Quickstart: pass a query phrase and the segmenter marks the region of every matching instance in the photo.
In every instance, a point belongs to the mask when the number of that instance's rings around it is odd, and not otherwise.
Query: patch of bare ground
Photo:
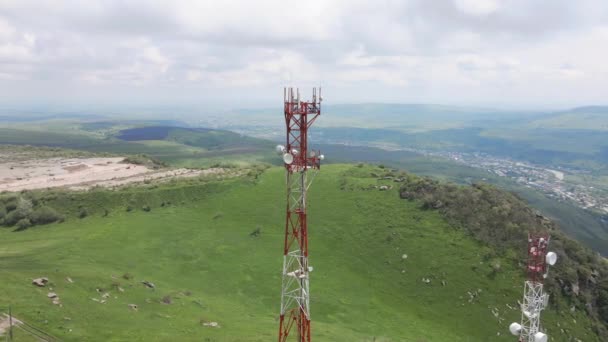
[[[219,168],[203,170],[187,169],[183,168],[177,169],[167,169],[155,170],[143,165],[122,162],[124,158],[118,157],[104,158],[100,157],[94,158],[58,158],[5,161],[0,162],[0,192],[4,191],[15,192],[26,190],[54,188],[64,188],[74,190],[85,190],[95,186],[99,186],[112,188],[134,183],[156,181],[164,181],[176,178],[196,177],[201,175],[218,174],[223,173],[227,170]]]
[[[4,313],[0,315],[0,336],[4,335],[8,332],[12,321],[12,326],[22,325],[22,322],[14,317],[11,318],[13,319],[9,319],[9,315]]]

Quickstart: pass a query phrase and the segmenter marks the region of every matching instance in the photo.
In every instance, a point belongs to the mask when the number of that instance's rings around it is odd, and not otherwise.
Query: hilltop
[[[11,304],[17,317],[67,340],[152,340],[265,341],[275,337],[278,311],[283,225],[284,176],[282,168],[253,168],[239,175],[201,178],[127,188],[117,191],[98,189],[87,192],[27,192],[22,194],[56,209],[65,217],[65,222],[39,226],[18,232],[0,228],[0,306]],[[446,207],[435,205],[445,185],[404,173],[369,165],[324,165],[309,194],[311,262],[315,269],[311,282],[314,337],[326,341],[468,341],[475,340],[512,341],[506,326],[520,317],[516,305],[522,294],[523,274],[520,262],[524,247],[518,243],[526,226],[520,226],[510,235],[501,225],[494,226],[500,245],[475,233],[474,229],[446,199]],[[553,341],[568,341],[575,337],[585,341],[601,341],[605,322],[602,286],[606,284],[606,269],[596,255],[560,234],[555,245],[567,245],[553,275],[557,277],[574,270],[576,278],[586,282],[578,297],[563,291],[564,287],[551,285],[552,305],[542,319]],[[496,201],[507,200],[511,208],[500,207],[501,212],[522,215],[521,222],[543,222],[532,210],[520,210],[521,201],[501,191],[480,187],[479,192],[491,194]],[[31,286],[31,278],[48,277],[52,288],[61,299],[61,306],[53,305],[47,297],[48,289]],[[473,206],[481,213],[492,213],[482,196]],[[402,199],[409,188],[428,197]],[[476,196],[477,191],[453,191],[464,196]],[[154,290],[145,286],[141,281],[154,282]],[[79,219],[81,209],[87,209],[88,215]],[[219,327],[204,326],[212,322],[219,323]],[[587,284],[592,277],[598,286]],[[381,184],[391,188],[380,192]],[[583,272],[594,273],[583,279]]]

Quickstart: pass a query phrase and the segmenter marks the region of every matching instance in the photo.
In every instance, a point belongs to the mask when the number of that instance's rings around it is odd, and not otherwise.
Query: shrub
[[[88,216],[88,211],[84,208],[82,208],[79,213],[78,216],[81,220],[82,219]]]
[[[151,211],[151,207],[148,205],[144,205],[143,207],[142,205],[142,210],[146,212],[150,212]]]
[[[14,225],[19,221],[25,218],[27,218],[30,213],[30,212],[26,210],[16,209],[7,214],[4,220],[5,225],[9,226],[13,226]]]
[[[33,225],[32,224],[31,222],[28,218],[24,218],[20,220],[19,220],[16,225],[17,229],[15,230],[19,231],[24,230],[28,228]]]
[[[63,220],[63,217],[54,209],[50,207],[46,206],[42,206],[32,212],[31,216],[31,220],[33,224],[47,224]]]
[[[4,208],[6,207],[0,206],[0,219],[3,219],[7,214],[7,210]]]
[[[5,205],[6,211],[9,212],[14,210],[17,208],[18,202],[16,198],[15,198],[6,202]]]

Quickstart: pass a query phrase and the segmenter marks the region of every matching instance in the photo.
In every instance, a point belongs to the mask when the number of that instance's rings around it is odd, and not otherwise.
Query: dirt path
[[[223,169],[196,170],[190,169],[153,170],[145,166],[122,162],[124,158],[116,157],[112,158],[59,158],[24,160],[0,163],[0,191],[15,191],[61,187],[76,190],[83,190],[95,186],[114,187],[137,182],[164,180],[179,177],[195,177],[203,174],[216,173],[223,173]]]

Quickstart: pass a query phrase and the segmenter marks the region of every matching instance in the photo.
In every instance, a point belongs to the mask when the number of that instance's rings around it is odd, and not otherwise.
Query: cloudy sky
[[[229,1],[190,1],[0,0],[0,104],[150,105],[243,106],[265,105],[282,101],[282,87],[286,85],[305,87],[322,84],[325,100],[334,103],[363,102],[404,102],[529,107],[553,107],[590,104],[608,104],[608,0],[423,0]]]

